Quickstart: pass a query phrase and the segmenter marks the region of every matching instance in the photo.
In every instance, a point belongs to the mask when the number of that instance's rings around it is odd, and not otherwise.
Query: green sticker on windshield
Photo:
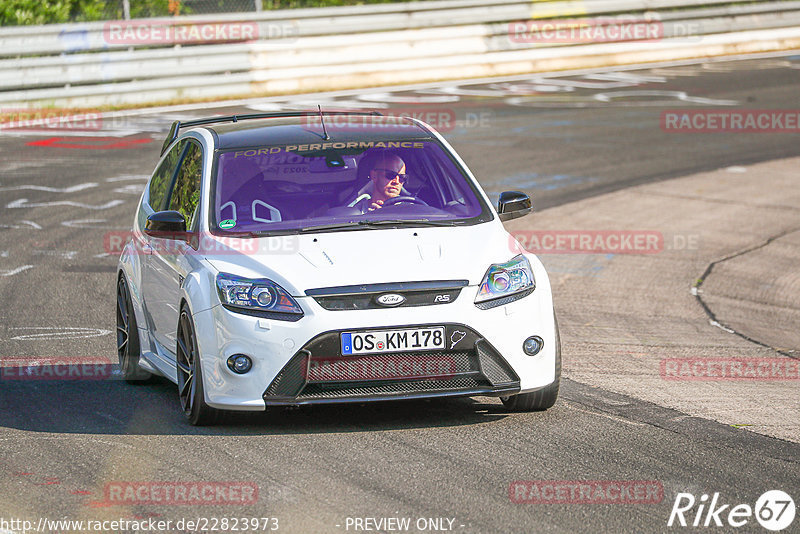
[[[219,223],[219,227],[222,229],[228,229],[232,228],[236,226],[236,221],[233,219],[227,219],[229,220],[224,220]]]

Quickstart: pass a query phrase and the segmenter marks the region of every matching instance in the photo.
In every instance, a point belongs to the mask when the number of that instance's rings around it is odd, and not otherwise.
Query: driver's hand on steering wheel
[[[382,207],[384,202],[383,200],[379,200],[372,202],[368,208],[368,211],[373,211]]]

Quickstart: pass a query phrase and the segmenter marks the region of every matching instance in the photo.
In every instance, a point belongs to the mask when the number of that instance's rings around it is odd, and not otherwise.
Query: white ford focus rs
[[[463,161],[431,126],[413,119],[344,112],[283,112],[174,122],[155,170],[145,189],[119,261],[117,288],[117,342],[122,373],[130,383],[161,374],[177,384],[181,406],[192,425],[213,423],[224,410],[264,410],[270,406],[481,395],[500,397],[509,410],[545,410],[554,404],[558,393],[561,367],[560,344],[548,277],[539,259],[521,249],[500,222],[530,213],[531,201],[523,192],[503,192],[495,209]]]

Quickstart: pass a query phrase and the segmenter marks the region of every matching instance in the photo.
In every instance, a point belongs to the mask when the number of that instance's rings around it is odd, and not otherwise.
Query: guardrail
[[[0,105],[74,105],[87,106],[149,103],[186,98],[212,98],[274,93],[313,91],[456,78],[500,75],[638,61],[668,59],[800,47],[800,1],[664,0],[600,0],[566,1],[445,0],[416,3],[271,11],[256,13],[5,28],[0,28]]]

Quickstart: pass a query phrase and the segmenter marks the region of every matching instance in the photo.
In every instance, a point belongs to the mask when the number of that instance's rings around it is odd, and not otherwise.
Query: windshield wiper
[[[338,223],[332,224],[311,226],[302,228],[299,232],[310,232],[357,228],[362,227],[373,227],[396,226],[408,225],[413,226],[457,226],[456,221],[444,220],[439,221],[424,219],[392,219],[390,220],[369,220],[351,221],[344,223]]]
[[[212,234],[218,237],[229,238],[255,238],[262,237],[259,232],[253,231],[239,231],[233,232],[229,231],[225,231],[224,235],[220,233]]]
[[[304,233],[307,232],[325,231],[342,229],[355,228],[359,227],[363,221],[350,221],[350,222],[319,225],[310,226],[301,228],[299,231]]]
[[[457,225],[456,221],[448,220],[411,219],[396,219],[394,220],[381,220],[369,221],[371,220],[360,221],[361,224],[368,226],[390,226],[408,224],[415,226],[423,225],[428,226],[455,226]]]

